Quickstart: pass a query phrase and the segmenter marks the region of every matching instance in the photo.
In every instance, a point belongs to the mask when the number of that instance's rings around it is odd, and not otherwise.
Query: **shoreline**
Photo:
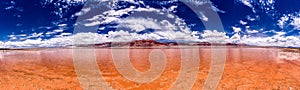
[[[183,45],[180,45],[176,46],[149,46],[151,47],[147,46],[143,47],[143,46],[136,47],[128,46],[122,46],[106,47],[79,47],[81,46],[77,47],[75,46],[59,47],[55,47],[47,48],[49,47],[41,48],[0,48],[0,50],[10,51],[14,51],[31,50],[39,50],[56,49],[86,49],[84,48],[89,49],[162,49],[175,48],[175,49],[179,47],[179,46],[183,48],[192,48],[196,47],[205,48],[217,47],[234,48],[269,48],[284,49],[286,51],[300,51],[300,46],[299,48],[295,47],[282,47],[266,46],[230,46],[222,45],[202,46],[195,46]]]

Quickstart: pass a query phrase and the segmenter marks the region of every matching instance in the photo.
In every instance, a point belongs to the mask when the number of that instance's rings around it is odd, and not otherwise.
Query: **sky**
[[[166,40],[206,41],[209,42],[213,39],[215,39],[214,35],[206,35],[209,34],[223,35],[222,37],[228,42],[239,43],[244,43],[252,45],[265,46],[263,45],[272,46],[277,45],[287,47],[298,47],[297,42],[300,35],[300,0],[213,0],[205,2],[205,0],[187,0],[202,8],[198,11],[192,10],[190,5],[176,0],[160,1],[162,0],[112,0],[113,4],[109,4],[107,0],[100,0],[92,7],[84,7],[85,4],[90,4],[85,0],[25,0],[2,0],[0,3],[0,27],[0,40],[2,43],[2,47],[22,47],[27,46],[40,47],[57,46],[70,44],[69,40],[73,35],[81,36],[93,34],[100,38],[98,43],[113,41],[125,41],[145,39]],[[217,12],[224,28],[224,32],[217,31],[212,30],[204,26],[203,22],[213,20],[210,16],[209,10]],[[85,33],[77,34],[73,32],[82,25],[81,31],[94,31],[89,29],[96,27],[99,29],[91,33]],[[55,40],[62,40],[68,43],[59,43]],[[169,18],[173,15],[176,17]],[[181,26],[186,28],[180,28]],[[288,42],[292,40],[294,42]],[[147,22],[142,23],[141,21]]]

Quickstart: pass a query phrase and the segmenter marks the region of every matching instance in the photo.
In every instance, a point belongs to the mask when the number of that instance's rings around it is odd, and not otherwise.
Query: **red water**
[[[219,82],[213,82],[217,85],[216,89],[286,89],[293,89],[295,90],[300,89],[300,53],[284,52],[280,49],[274,48],[227,48],[226,53],[226,60],[224,72],[220,73],[221,77]],[[72,49],[38,49],[36,50],[7,50],[0,53],[0,88],[3,89],[78,89],[89,88],[81,85],[84,83],[78,79],[74,66]],[[151,69],[151,63],[149,60],[149,56],[153,50],[161,50],[166,58],[166,64],[162,73],[153,81],[145,83],[136,82],[128,79],[119,72],[120,68],[116,68],[115,64],[112,58],[112,53],[111,49],[95,49],[95,55],[102,78],[111,89],[133,89],[137,90],[146,89],[160,89],[164,90],[173,87],[174,82],[178,82],[179,73],[182,72],[181,67],[181,50],[177,48],[170,48],[168,49],[130,49],[130,53],[129,57],[132,65],[137,70],[141,72],[146,72]],[[203,88],[206,84],[211,69],[212,49],[203,47],[199,48],[186,48],[194,53],[194,52],[198,52],[200,61],[198,67],[191,66],[197,61],[190,61],[191,65],[189,68],[194,72],[198,73],[192,87],[192,89],[198,90]],[[215,49],[218,53],[218,51],[222,52],[223,49]],[[122,49],[119,54],[122,55]],[[185,81],[179,81],[184,84]],[[223,66],[221,62],[219,66]],[[182,74],[187,76],[190,74]]]

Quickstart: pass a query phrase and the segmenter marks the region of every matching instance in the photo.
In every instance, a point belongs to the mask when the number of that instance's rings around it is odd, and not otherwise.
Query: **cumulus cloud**
[[[295,36],[286,36],[288,37],[280,36],[273,36],[271,37],[252,37],[246,38],[240,41],[239,43],[249,44],[250,45],[265,46],[274,46],[289,47],[300,47],[300,43],[298,42],[300,42],[299,37]]]
[[[195,36],[190,33],[186,33],[179,31],[159,31],[151,33],[141,34],[134,33],[130,33],[127,31],[119,30],[121,31],[111,31],[105,36],[107,36],[107,40],[111,42],[128,42],[136,40],[159,40],[163,39],[172,40],[178,40],[191,41],[195,41],[199,40],[197,36]]]
[[[18,41],[14,42],[10,41],[4,43],[6,47],[10,48],[19,47],[32,47],[37,46],[41,44],[41,38],[37,38],[39,39],[28,39],[24,41]]]
[[[240,34],[237,33],[233,35],[228,41],[233,43],[238,41],[242,39],[241,38]]]
[[[246,44],[250,45],[263,46],[272,46],[289,47],[300,47],[300,37],[298,36],[286,36],[287,33],[285,32],[279,32],[274,30],[266,31],[268,32],[272,32],[276,34],[272,36],[260,36],[254,35],[253,37],[253,34],[256,34],[260,32],[258,30],[254,30],[250,29],[250,26],[246,26],[246,32],[242,34],[238,33],[239,31],[240,33],[241,28],[237,27],[232,27],[235,33],[234,35],[229,38],[231,39],[226,39],[227,42],[232,43]],[[262,32],[265,33],[267,32]]]
[[[118,26],[122,27],[126,27],[134,30],[138,32],[139,31],[140,31],[144,30],[148,28],[157,29],[163,29],[160,27],[162,26],[157,23],[159,22],[155,22],[155,20],[148,18],[149,19],[139,18],[129,18],[122,20],[119,22],[121,24]]]
[[[95,33],[78,33],[72,36],[67,37],[70,38],[73,44],[76,45],[80,45],[84,44],[82,45],[90,44],[94,44],[101,43],[101,40],[99,41],[98,39],[103,39],[102,35]]]
[[[178,31],[169,31],[161,32],[163,31],[153,33],[139,34],[135,33],[131,33],[127,31],[119,30],[121,31],[111,31],[107,34],[90,33],[79,33],[72,35],[69,33],[63,33],[58,36],[60,37],[56,37],[46,40],[42,40],[41,38],[35,39],[28,39],[24,41],[16,41],[0,42],[0,47],[5,48],[29,48],[48,47],[62,47],[72,45],[80,45],[85,44],[83,45],[90,44],[97,44],[107,42],[128,42],[136,40],[158,40],[162,39],[175,40],[194,41],[198,40],[198,36],[194,36],[190,33],[186,33]]]
[[[4,42],[0,41],[0,48],[5,48],[5,46]]]
[[[201,35],[203,39],[201,40],[206,42],[221,43],[225,43],[226,39],[230,38],[228,36],[227,37],[225,32],[219,32],[216,30],[205,30],[203,34],[201,34]]]
[[[72,36],[55,37],[47,40],[42,40],[41,38],[33,39],[27,39],[24,41],[14,41],[2,42],[4,43],[0,44],[0,47],[7,48],[31,48],[48,47],[57,47],[64,46],[73,45],[73,41],[76,41],[81,40],[82,44],[90,44],[87,41],[90,39],[94,40],[94,38],[88,38],[86,37],[90,37],[97,34],[93,33],[95,34],[85,33],[87,34],[76,34]],[[73,38],[76,37],[78,38]]]
[[[107,42],[128,42],[136,40],[159,40],[163,39],[172,40],[178,40],[198,42],[202,42],[223,43],[236,43],[252,45],[263,46],[273,46],[290,47],[288,46],[295,47],[300,47],[300,37],[298,36],[284,36],[286,32],[279,32],[275,35],[270,37],[253,37],[245,35],[243,36],[237,33],[235,34],[231,37],[226,36],[226,33],[222,32],[219,32],[215,30],[205,30],[204,33],[200,33],[196,32],[186,33],[178,31],[164,31],[166,32],[161,31],[153,33],[139,34],[135,33],[131,33],[127,31],[119,30],[121,31],[111,31],[107,34],[87,33],[79,33],[72,35],[57,37],[46,40],[42,40],[41,38],[35,39],[28,39],[24,41],[16,41],[0,42],[0,48],[27,48],[50,47],[60,47],[72,45],[91,44],[97,44]],[[200,38],[195,34],[200,34],[202,38]]]

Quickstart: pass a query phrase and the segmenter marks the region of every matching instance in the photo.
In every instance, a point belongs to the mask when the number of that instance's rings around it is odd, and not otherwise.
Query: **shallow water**
[[[212,49],[207,47],[195,47],[182,49],[176,48],[133,49],[135,48],[125,49],[111,49],[107,48],[95,49],[62,49],[58,48],[54,49],[20,50],[5,50],[0,53],[0,89],[7,89],[81,89],[85,88],[90,89],[99,83],[97,80],[93,81],[85,81],[79,78],[85,77],[79,75],[81,70],[89,69],[95,65],[98,69],[100,73],[95,73],[91,74],[91,72],[81,73],[82,74],[89,74],[87,78],[101,78],[107,86],[113,89],[134,89],[138,90],[143,89],[168,89],[174,87],[179,87],[175,85],[186,85],[191,84],[193,90],[202,89],[204,86],[211,85],[213,89],[214,84],[216,84],[218,89],[296,89],[300,89],[300,58],[300,54],[292,52],[285,52],[277,48],[237,48],[233,47]],[[131,69],[124,64],[122,68],[122,61],[114,60],[124,56],[124,55],[129,57],[131,64],[134,68],[133,70],[139,71],[141,73],[153,70],[153,73],[141,74],[151,78],[150,79],[139,77],[130,73],[124,74],[124,71],[130,72]],[[213,63],[212,59],[215,58],[222,57],[218,53],[223,51],[226,52],[226,61],[224,64],[220,61]],[[73,61],[74,57],[86,57],[86,61],[79,62]],[[90,57],[95,57],[97,64],[91,64],[86,63]],[[74,63],[83,66],[78,69],[78,66],[75,71]],[[95,51],[94,55],[84,55],[94,51]],[[221,75],[220,80],[216,80],[218,75]],[[199,61],[191,57],[199,57]],[[212,70],[212,64],[214,67],[217,70]],[[215,77],[209,76],[212,72]],[[210,82],[207,80],[215,80],[215,82]],[[224,69],[222,69],[222,65],[226,65]],[[128,55],[126,54],[126,50],[129,50]],[[187,52],[186,58],[182,59]],[[77,50],[84,50],[78,53]],[[152,54],[160,57],[153,57]],[[149,58],[153,58],[153,60],[149,60]],[[187,67],[184,69],[180,68],[182,67]],[[187,87],[180,87],[186,89]]]

